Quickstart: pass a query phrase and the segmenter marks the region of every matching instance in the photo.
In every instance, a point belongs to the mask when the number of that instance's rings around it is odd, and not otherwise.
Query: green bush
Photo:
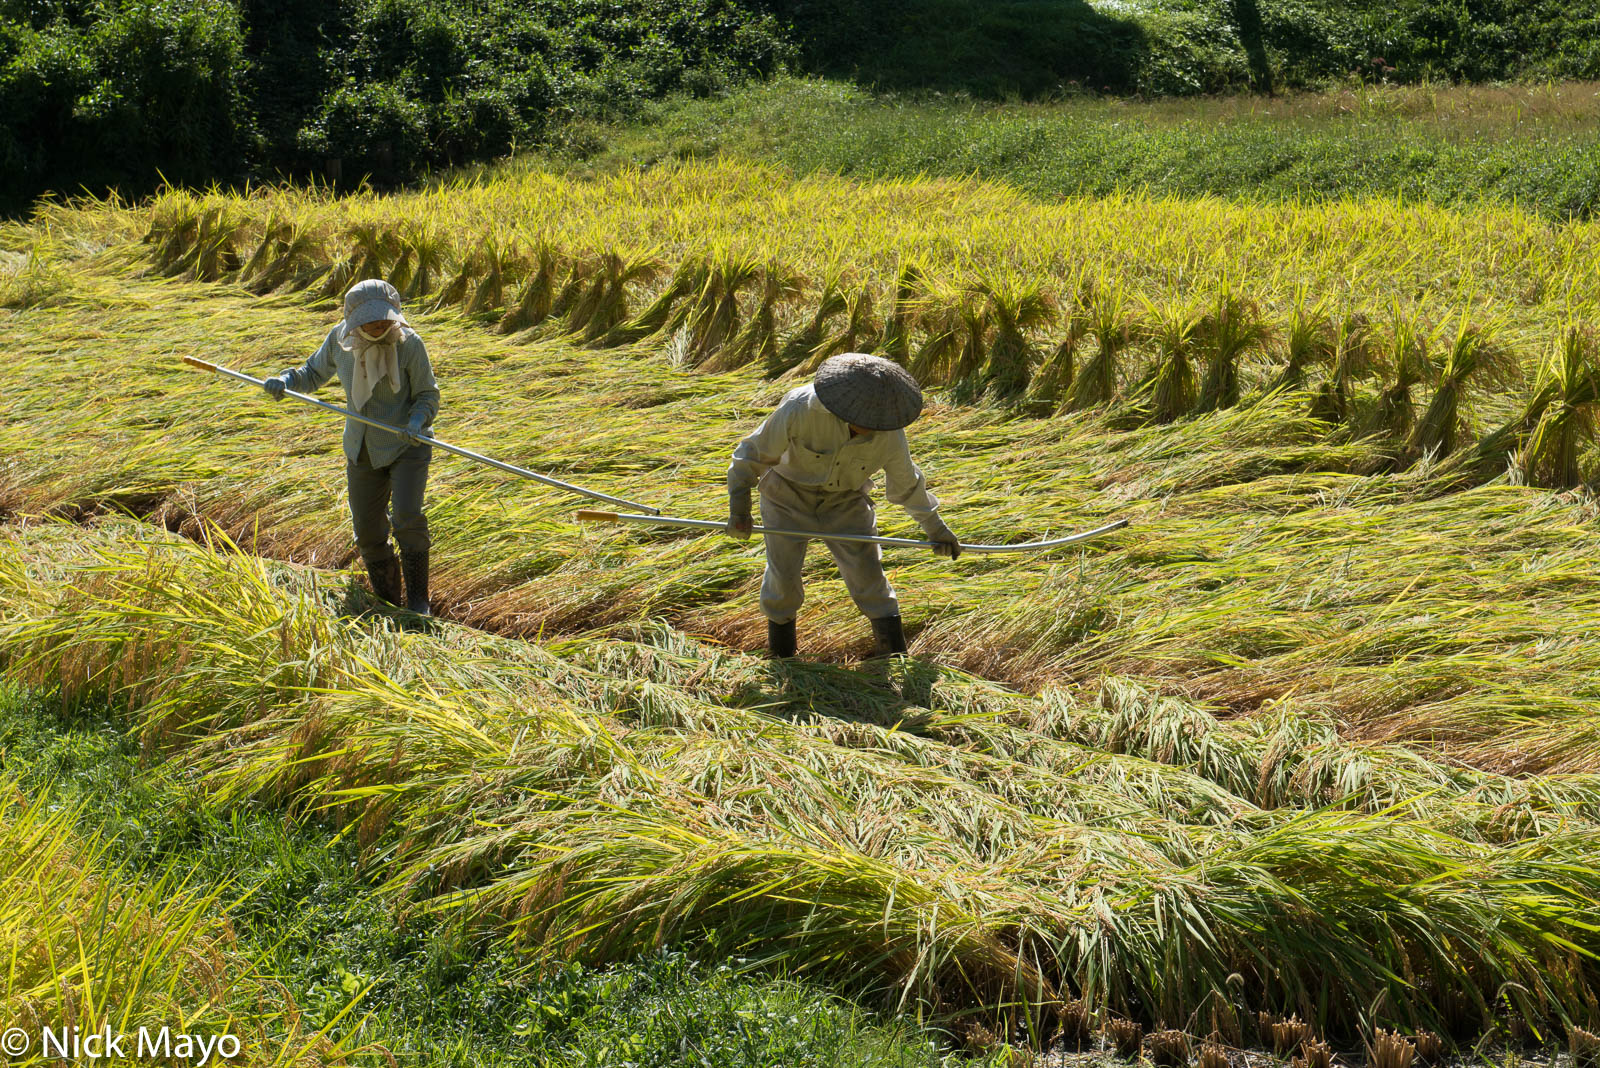
[[[243,63],[243,37],[236,7],[224,0],[99,0],[80,6],[9,1],[0,6],[0,98],[7,103],[0,121],[0,146],[7,162],[0,180],[0,199],[13,204],[42,188],[72,189],[112,185],[128,175],[162,173],[177,182],[201,182],[214,175],[237,172],[251,151],[251,125],[239,82]]]

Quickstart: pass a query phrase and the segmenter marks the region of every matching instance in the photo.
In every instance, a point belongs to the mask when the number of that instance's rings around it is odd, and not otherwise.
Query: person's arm
[[[281,400],[285,389],[307,394],[314,392],[336,373],[333,351],[335,333],[330,332],[313,355],[298,368],[284,371],[277,375],[264,381],[264,388],[275,399]]]
[[[439,411],[440,395],[425,345],[419,335],[409,332],[400,345],[400,361],[410,387],[411,402],[408,429],[413,444],[419,444],[425,438],[432,436],[429,429]]]
[[[751,492],[765,472],[777,464],[788,447],[789,427],[794,408],[786,399],[753,432],[740,441],[734,450],[727,476],[729,499],[728,533],[738,537],[748,537],[752,523]]]
[[[897,439],[888,450],[884,465],[886,499],[906,510],[935,544],[935,553],[956,558],[960,551],[959,540],[938,513],[939,501],[928,488],[924,474],[911,458],[903,431],[895,431]]]

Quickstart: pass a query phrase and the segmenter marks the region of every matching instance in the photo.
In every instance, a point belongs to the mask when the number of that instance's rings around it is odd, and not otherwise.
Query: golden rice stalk
[[[1189,1036],[1181,1030],[1163,1030],[1151,1033],[1145,1041],[1148,1058],[1157,1068],[1189,1068],[1190,1044]]]
[[[982,324],[993,332],[986,342],[984,388],[995,395],[1005,397],[1014,396],[1026,389],[1036,366],[1043,361],[1028,335],[1055,321],[1058,311],[1055,301],[1036,284],[1023,281],[1016,276],[1008,276],[997,281],[982,281],[975,288],[975,294],[981,301]]]
[[[1206,367],[1197,402],[1197,412],[1206,412],[1229,408],[1238,404],[1240,397],[1240,361],[1245,354],[1264,345],[1272,336],[1272,330],[1262,316],[1260,306],[1225,287],[1218,295],[1211,312],[1202,322],[1197,331],[1197,347],[1204,355]]]
[[[874,351],[903,365],[907,364],[910,358],[912,336],[916,321],[919,295],[925,290],[928,270],[925,264],[913,261],[902,265],[899,271],[892,300],[883,321],[883,330]]]
[[[1066,403],[1066,409],[1076,411],[1108,404],[1116,397],[1119,386],[1119,358],[1132,342],[1139,325],[1135,308],[1125,289],[1118,283],[1107,284],[1092,280],[1085,284],[1089,289],[1088,332],[1097,341],[1097,351],[1079,370]]]
[[[1415,1047],[1412,1042],[1397,1033],[1379,1028],[1376,1032],[1373,1041],[1368,1048],[1369,1062],[1372,1068],[1410,1068],[1415,1054]]]
[[[1143,1047],[1143,1028],[1138,1022],[1122,1018],[1114,1018],[1107,1025],[1108,1037],[1117,1055],[1126,1060],[1138,1060]]]
[[[704,260],[692,259],[681,263],[675,270],[666,288],[657,295],[646,308],[630,319],[613,327],[600,340],[601,346],[614,346],[634,343],[656,334],[667,328],[674,317],[675,308],[684,307],[687,299],[701,291],[708,282],[710,267]]]
[[[515,306],[509,308],[496,325],[497,333],[508,334],[543,323],[550,315],[554,303],[556,278],[565,261],[550,243],[541,242],[534,247],[531,256],[536,266],[522,288]]]
[[[1322,384],[1312,406],[1313,417],[1335,424],[1347,424],[1351,415],[1351,401],[1354,383],[1373,374],[1381,367],[1378,342],[1374,336],[1369,318],[1358,310],[1341,315],[1334,329],[1332,368],[1328,377]]]
[[[1307,371],[1313,367],[1331,367],[1337,358],[1339,350],[1339,337],[1326,298],[1312,302],[1303,285],[1296,292],[1285,331],[1286,349],[1284,366],[1269,387],[1269,391],[1299,389],[1306,385]]]
[[[1197,379],[1194,363],[1196,337],[1204,322],[1205,312],[1181,302],[1171,302],[1163,306],[1147,304],[1152,322],[1151,333],[1157,349],[1157,361],[1138,391],[1148,408],[1150,418],[1159,423],[1169,423],[1188,414],[1194,409],[1197,398]]]

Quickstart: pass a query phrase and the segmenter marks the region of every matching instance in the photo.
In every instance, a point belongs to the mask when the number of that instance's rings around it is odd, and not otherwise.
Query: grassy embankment
[[[1467,208],[1489,202],[1513,203],[1547,218],[1588,217],[1600,209],[1600,155],[1594,140],[1600,121],[1600,85],[1566,81],[1536,86],[1363,86],[1323,92],[1143,100],[1082,98],[1036,103],[977,102],[959,97],[873,96],[840,82],[779,78],[708,100],[676,98],[649,105],[637,119],[611,125],[578,121],[562,132],[562,147],[493,166],[494,173],[549,166],[590,177],[626,167],[714,155],[860,179],[981,176],[1010,183],[1036,197],[1103,196],[1126,192],[1263,201],[1381,197]]]

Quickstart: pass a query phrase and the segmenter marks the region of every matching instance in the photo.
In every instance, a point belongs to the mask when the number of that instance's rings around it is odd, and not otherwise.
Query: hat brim
[[[400,310],[386,300],[375,299],[364,302],[356,307],[345,319],[346,330],[352,330],[371,322],[383,320],[405,322],[404,318]]]

